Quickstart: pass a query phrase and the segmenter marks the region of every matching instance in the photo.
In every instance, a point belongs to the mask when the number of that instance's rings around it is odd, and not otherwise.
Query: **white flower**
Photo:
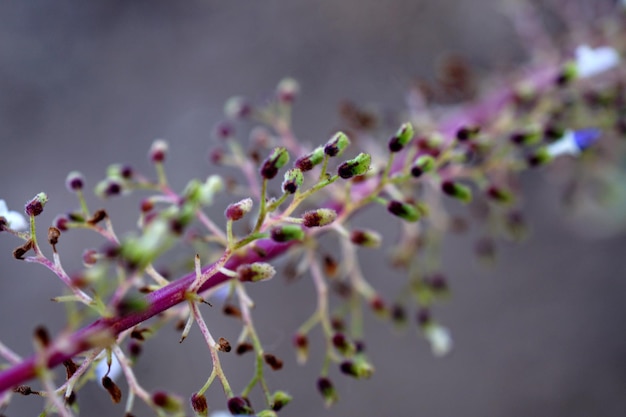
[[[95,374],[98,384],[102,379],[108,372],[108,376],[111,380],[115,380],[121,374],[122,370],[120,363],[115,354],[111,354],[111,363],[110,372],[106,358],[107,357],[105,351],[99,355],[97,360],[99,360],[95,368]]]
[[[446,328],[442,326],[435,324],[431,324],[424,330],[426,339],[430,342],[433,355],[438,357],[442,357],[448,354],[452,349],[453,343],[450,331]]]
[[[614,48],[606,46],[593,49],[587,45],[581,45],[576,50],[576,61],[577,73],[580,78],[587,78],[608,70],[619,65],[620,57],[618,53]]]
[[[18,231],[20,230],[24,230],[28,227],[28,223],[25,218],[21,213],[14,211],[9,211],[6,204],[4,200],[0,199],[0,217],[4,217],[7,221],[9,227],[14,230]]]
[[[557,141],[547,146],[547,152],[552,157],[568,154],[576,156],[593,144],[599,137],[601,133],[600,130],[593,128],[589,128],[585,129],[581,129],[576,131],[566,131],[564,135]]]

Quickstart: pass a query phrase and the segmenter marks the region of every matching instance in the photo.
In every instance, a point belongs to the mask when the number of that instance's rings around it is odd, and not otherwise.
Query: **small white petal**
[[[10,228],[17,231],[24,230],[28,227],[28,223],[25,218],[22,214],[16,211],[12,211],[8,210],[5,200],[0,200],[0,216],[5,217],[7,221]]]
[[[229,412],[221,410],[217,411],[215,411],[211,413],[209,417],[232,417],[232,414]]]
[[[560,139],[554,142],[547,146],[547,152],[551,157],[555,157],[566,154],[574,155],[578,155],[580,153],[580,149],[575,140],[574,135],[572,131],[567,131]]]
[[[611,69],[615,67],[619,64],[620,58],[619,54],[614,48],[606,46],[593,49],[586,45],[581,45],[576,50],[576,59],[577,73],[580,78],[587,78]]]
[[[427,339],[430,343],[432,352],[435,356],[440,357],[447,355],[452,349],[453,343],[450,331],[446,328],[442,326],[434,324],[425,329],[425,335]]]
[[[108,373],[108,377],[114,380],[121,374],[122,370],[121,366],[116,356],[112,353],[111,359],[111,363],[110,372],[106,358],[106,354],[102,353],[104,354],[99,355],[99,361],[96,366],[95,371],[96,376],[98,384],[104,376]]]

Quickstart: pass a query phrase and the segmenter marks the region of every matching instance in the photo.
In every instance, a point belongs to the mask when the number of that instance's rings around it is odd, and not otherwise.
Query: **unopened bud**
[[[254,348],[251,343],[244,342],[239,344],[238,345],[235,352],[236,352],[237,355],[241,355],[250,351],[254,350]]]
[[[105,376],[101,379],[101,383],[103,387],[109,394],[113,403],[117,404],[121,401],[122,397],[122,393],[120,389],[110,377]]]
[[[297,168],[292,168],[286,172],[284,176],[284,180],[282,184],[282,188],[284,192],[290,194],[294,194],[302,185],[304,177],[301,170]]]
[[[289,155],[285,147],[276,147],[272,152],[268,158],[264,161],[261,167],[260,173],[263,178],[269,180],[273,179],[277,174],[279,169],[283,167],[289,160]]]
[[[463,202],[463,203],[467,203],[471,202],[472,198],[472,194],[470,188],[463,184],[449,180],[445,180],[441,185],[441,190],[447,195]]]
[[[365,379],[370,378],[374,371],[374,368],[364,358],[358,358],[353,361],[351,360],[345,361],[340,364],[340,370],[345,374],[353,377],[359,379]]]
[[[253,206],[253,202],[251,198],[246,198],[236,203],[229,205],[226,210],[225,215],[227,219],[233,221],[237,221],[244,217],[251,210]]]
[[[546,147],[541,147],[527,157],[527,162],[530,167],[536,167],[544,165],[550,162],[552,158],[549,153]]]
[[[104,199],[105,198],[117,196],[121,194],[123,190],[123,184],[119,179],[115,178],[107,178],[97,184],[94,191],[97,196]]]
[[[294,166],[302,171],[302,172],[306,172],[310,170],[315,166],[322,162],[324,158],[324,147],[319,147],[310,153],[297,159],[295,162]]]
[[[493,185],[486,190],[486,194],[488,198],[495,202],[505,204],[510,204],[513,200],[513,194],[509,190]]]
[[[421,155],[414,163],[411,168],[411,175],[416,178],[421,176],[421,175],[430,171],[435,167],[435,159],[430,155]]]
[[[334,157],[339,155],[350,145],[350,141],[346,134],[342,132],[338,132],[324,145],[324,153],[330,157]]]
[[[277,226],[271,229],[270,234],[273,241],[280,242],[286,242],[294,240],[300,241],[304,239],[305,233],[299,225],[288,224],[288,225]]]
[[[222,352],[226,352],[227,353],[231,351],[231,346],[229,342],[225,338],[221,337],[220,337],[217,344],[217,349]]]
[[[251,264],[243,264],[238,267],[236,271],[238,275],[238,279],[243,282],[256,282],[271,279],[275,275],[276,271],[272,265],[267,263],[259,262]]]
[[[257,413],[256,416],[257,417],[277,417],[278,415],[276,411],[267,409],[266,410],[262,410]]]
[[[302,218],[303,220],[303,225],[308,228],[325,226],[332,223],[336,219],[337,215],[336,211],[331,209],[322,208],[305,212]]]
[[[292,396],[283,391],[277,391],[272,395],[271,406],[272,410],[277,411],[279,411],[292,400]]]
[[[541,135],[538,129],[529,129],[513,133],[510,137],[510,140],[513,144],[521,146],[526,146],[533,145],[537,143],[541,140]]]
[[[233,397],[228,400],[228,410],[234,415],[254,415],[254,411],[251,406],[247,398],[241,397]]]
[[[333,385],[330,379],[325,377],[320,377],[317,382],[317,386],[318,390],[324,399],[326,407],[334,404],[338,400],[338,396],[336,390]]]
[[[338,174],[341,178],[346,179],[366,174],[370,167],[371,161],[371,156],[365,153],[361,153],[354,158],[344,162],[338,167]]]
[[[396,200],[392,200],[387,204],[387,208],[390,213],[403,219],[410,222],[415,222],[419,220],[422,216],[418,208],[413,205]]]
[[[343,333],[335,333],[332,338],[333,345],[341,355],[346,356],[350,356],[354,354],[356,350],[354,344],[347,339]]]
[[[296,354],[298,363],[303,364],[307,361],[308,357],[309,345],[308,337],[304,334],[298,333],[293,337],[293,344],[296,349]]]
[[[370,248],[376,248],[380,246],[382,238],[379,233],[369,230],[353,230],[350,235],[351,242],[357,245]]]
[[[224,121],[217,124],[213,129],[213,136],[217,139],[222,140],[226,140],[234,136],[234,128],[231,123]]]
[[[208,405],[206,397],[202,394],[194,393],[191,397],[191,404],[196,416],[200,416],[204,417],[208,416]]]
[[[152,401],[154,405],[170,413],[180,412],[183,409],[181,400],[172,395],[167,393],[163,391],[156,391],[152,396]]]
[[[295,79],[291,78],[285,78],[279,82],[276,91],[276,95],[279,101],[285,103],[290,103],[294,102],[299,93],[300,89],[299,83]]]
[[[282,369],[283,365],[283,361],[275,356],[275,355],[267,353],[265,353],[263,357],[265,362],[272,370],[276,371]]]
[[[55,227],[51,226],[48,230],[48,243],[54,248],[58,242],[61,233],[59,229]]]
[[[71,192],[82,190],[84,186],[84,181],[85,181],[83,176],[80,172],[76,171],[72,171],[67,175],[66,180],[66,185],[67,189]]]
[[[32,217],[40,215],[43,211],[44,207],[48,200],[48,196],[42,192],[37,195],[25,205],[25,212],[27,215]]]
[[[398,130],[394,136],[390,139],[388,145],[390,152],[394,153],[402,150],[413,138],[414,134],[414,130],[412,124],[407,122],[402,125]]]
[[[458,129],[456,136],[458,141],[463,142],[471,139],[477,136],[480,131],[480,127],[478,126],[464,126]]]
[[[169,147],[167,141],[162,139],[158,139],[153,142],[149,151],[149,159],[153,162],[158,163],[162,163],[165,159]]]
[[[112,164],[107,169],[107,177],[114,178],[118,178],[126,180],[131,179],[133,175],[133,169],[129,165],[117,164]]]
[[[224,112],[227,118],[232,119],[242,119],[246,118],[251,115],[252,111],[252,107],[248,100],[242,97],[236,96],[227,100],[224,106]]]

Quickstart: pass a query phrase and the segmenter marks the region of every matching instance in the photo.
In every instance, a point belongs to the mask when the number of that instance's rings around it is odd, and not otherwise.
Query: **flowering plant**
[[[145,390],[132,369],[145,344],[167,321],[178,324],[182,343],[196,324],[206,343],[213,366],[205,382],[190,397],[189,405],[196,415],[208,416],[207,389],[219,383],[225,394],[227,407],[233,415],[273,416],[292,400],[287,391],[270,389],[266,371],[280,371],[284,361],[271,353],[253,319],[252,289],[277,275],[276,259],[286,254],[292,262],[290,276],[310,275],[315,291],[317,303],[309,318],[293,333],[293,346],[299,362],[307,362],[313,328],[320,327],[324,354],[316,386],[325,404],[332,405],[340,396],[333,381],[337,372],[360,380],[373,376],[374,366],[367,357],[361,320],[364,308],[397,325],[404,324],[413,309],[419,328],[435,356],[445,356],[453,347],[451,332],[433,314],[433,306],[449,294],[449,282],[441,272],[437,256],[443,235],[462,227],[447,209],[449,203],[485,207],[484,223],[494,225],[495,234],[518,238],[525,234],[517,182],[520,173],[574,155],[589,177],[578,187],[584,198],[585,182],[605,168],[606,150],[624,151],[619,139],[625,129],[623,73],[619,68],[621,39],[612,32],[604,34],[605,47],[580,46],[575,52],[575,59],[543,64],[522,75],[516,74],[507,85],[440,117],[428,109],[425,89],[410,89],[408,110],[383,138],[371,129],[374,116],[352,104],[343,108],[346,129],[313,146],[298,140],[291,127],[291,106],[299,95],[299,84],[291,78],[280,82],[270,103],[256,104],[238,96],[225,104],[226,121],[218,124],[214,133],[222,145],[211,153],[212,165],[240,169],[242,181],[232,183],[219,173],[190,181],[181,192],[169,186],[166,165],[169,149],[167,140],[155,140],[148,153],[155,170],[154,178],[127,165],[112,165],[94,192],[104,199],[143,191],[136,232],[120,236],[106,210],[89,208],[83,193],[86,181],[78,171],[67,174],[67,189],[77,196],[79,209],[59,216],[46,232],[51,258],[37,237],[36,217],[44,210],[49,196],[40,192],[24,207],[28,222],[0,200],[0,229],[23,241],[12,254],[17,259],[45,266],[63,282],[67,292],[53,300],[68,305],[68,330],[53,338],[44,327],[35,328],[35,355],[24,360],[1,342],[0,354],[10,365],[0,372],[0,401],[7,405],[12,394],[45,396],[46,412],[69,416],[79,411],[75,392],[89,380],[97,379],[116,404],[124,400],[126,417],[132,415],[137,397],[160,415],[185,415],[185,404],[175,392]],[[382,246],[381,230],[354,226],[353,217],[372,205],[404,225],[396,244],[390,244],[392,264],[407,269],[405,290],[392,301],[386,300],[360,265],[358,251],[374,250]],[[83,255],[85,270],[66,273],[57,249],[67,233],[84,228],[100,235],[104,242],[100,249],[87,249]],[[253,357],[254,372],[243,389],[233,388],[219,358],[232,350]],[[204,304],[219,303],[224,314],[237,320],[242,330],[236,341],[214,336],[201,310]],[[186,248],[187,272],[172,281],[154,266],[176,246]],[[264,125],[252,129],[250,153],[235,138],[235,123],[242,118]],[[222,218],[209,217],[205,211],[226,191],[230,200]],[[324,234],[336,237],[340,256],[324,256],[319,249]],[[476,246],[481,258],[493,257],[495,235]],[[53,369],[63,364],[67,377],[58,384]],[[254,407],[250,398],[256,388],[262,398]],[[25,384],[35,377],[41,382],[41,390]],[[122,375],[129,388],[125,394],[117,384]],[[338,294],[339,302],[333,305],[330,292]],[[454,86],[463,91],[462,80]]]

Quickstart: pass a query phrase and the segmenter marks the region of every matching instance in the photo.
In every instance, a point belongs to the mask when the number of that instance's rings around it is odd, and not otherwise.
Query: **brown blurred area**
[[[496,69],[515,67],[526,58],[497,0],[407,0],[277,1],[231,2],[205,1],[176,2],[164,1],[37,1],[0,3],[0,196],[14,210],[41,190],[51,199],[39,221],[41,231],[59,214],[77,206],[64,186],[65,174],[74,169],[83,172],[92,187],[112,162],[126,162],[148,173],[150,168],[145,155],[152,140],[161,136],[171,142],[167,166],[173,188],[182,189],[190,177],[204,178],[215,170],[208,163],[212,127],[223,118],[222,105],[229,96],[242,94],[262,101],[284,75],[300,80],[303,93],[294,110],[294,129],[300,139],[321,143],[338,124],[337,107],[344,98],[390,110],[403,109],[406,89],[415,78],[433,79],[437,60],[443,53],[464,56],[479,76]],[[626,412],[626,338],[623,334],[626,287],[625,236],[619,232],[601,240],[586,240],[567,227],[560,209],[558,192],[538,173],[523,177],[527,216],[534,232],[525,244],[499,244],[497,265],[488,270],[474,263],[471,238],[452,238],[446,243],[444,266],[454,292],[450,302],[436,310],[437,317],[454,332],[455,350],[448,358],[436,359],[412,326],[399,336],[388,325],[368,316],[367,347],[377,372],[370,381],[354,381],[335,372],[331,374],[342,400],[327,411],[314,387],[322,356],[315,351],[306,367],[297,366],[291,346],[291,334],[314,308],[314,289],[307,278],[287,286],[279,278],[251,292],[257,303],[257,324],[268,350],[285,360],[284,370],[270,375],[271,387],[287,389],[296,399],[280,414],[291,416],[462,416],[466,417],[527,416],[623,416]],[[43,268],[11,259],[11,252],[18,240],[2,235],[0,241],[0,340],[24,356],[32,352],[31,334],[36,325],[44,324],[55,334],[63,329],[65,308],[48,300],[63,290],[57,279]],[[135,370],[147,389],[166,388],[187,397],[199,388],[210,371],[210,358],[196,328],[182,346],[173,330],[165,329],[158,339],[148,342]],[[92,383],[77,394],[82,416],[123,415],[123,406],[113,406],[104,391]],[[100,240],[80,231],[62,235],[59,248],[68,272],[80,268],[82,248],[100,246]],[[402,284],[401,276],[384,265],[384,252],[370,257],[364,267],[370,280],[390,295]],[[93,207],[106,206],[119,232],[134,228],[137,199],[122,199],[103,203],[90,196]],[[252,357],[224,355],[224,367],[236,391],[242,388],[253,371]],[[204,316],[217,337],[236,339],[240,327],[213,308]],[[40,398],[14,398],[9,409],[0,411],[8,417],[36,415],[44,405]],[[208,392],[210,409],[225,409],[225,399],[216,385]],[[390,230],[401,227],[395,219],[387,219]],[[238,135],[245,141],[248,132],[240,128]],[[214,208],[218,220],[224,207]]]

